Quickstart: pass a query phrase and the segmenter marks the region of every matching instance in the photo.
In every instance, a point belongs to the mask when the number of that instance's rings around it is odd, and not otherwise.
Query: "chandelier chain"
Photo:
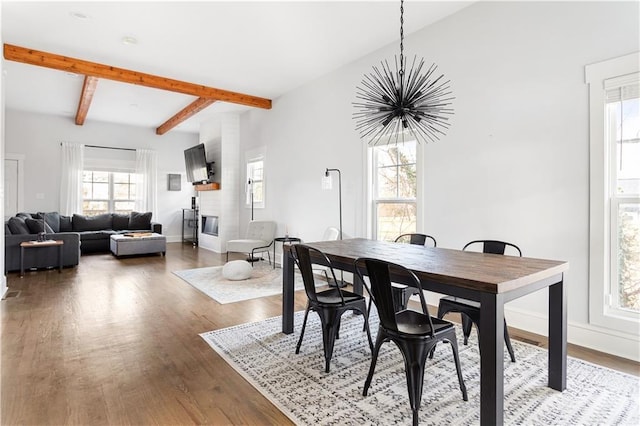
[[[400,15],[400,75],[404,74],[403,53],[403,22],[404,22],[403,18],[403,14],[404,10],[403,5],[404,0],[401,0]]]

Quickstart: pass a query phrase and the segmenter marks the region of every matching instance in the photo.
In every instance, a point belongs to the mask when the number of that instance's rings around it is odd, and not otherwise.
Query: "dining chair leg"
[[[459,357],[459,353],[458,349],[457,340],[454,332],[449,339],[449,342],[451,346],[459,382],[460,389],[462,393],[464,401],[468,401],[467,391],[461,371],[461,367]]]
[[[395,341],[403,355],[405,367],[405,372],[410,403],[413,415],[413,424],[418,425],[418,413],[420,407],[423,387],[425,366],[428,354],[433,347],[432,345],[418,344],[406,341]]]
[[[308,304],[306,309],[302,327],[300,336],[298,341],[297,344],[295,353],[299,355],[300,348],[302,343],[305,330],[308,316],[310,308],[310,305]]]
[[[504,322],[504,338],[507,349],[510,356],[511,362],[516,362],[516,360],[513,348],[511,344],[510,338],[507,327],[506,320]]]
[[[371,362],[368,374],[365,383],[363,390],[363,396],[367,397],[368,390],[370,386],[375,369],[380,348],[386,339],[384,332],[381,327],[379,327],[376,342],[372,352]]]
[[[473,324],[473,320],[467,315],[463,313],[460,313],[461,317],[463,333],[464,338],[463,341],[464,345],[468,345],[468,340],[470,336],[471,331]]]
[[[323,343],[325,362],[325,373],[330,373],[330,362],[331,360],[335,342],[340,323],[339,316],[343,313],[335,310],[323,309],[319,314],[322,323]]]

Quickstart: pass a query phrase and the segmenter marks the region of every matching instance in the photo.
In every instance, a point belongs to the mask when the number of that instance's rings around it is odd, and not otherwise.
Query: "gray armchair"
[[[270,253],[270,248],[274,241],[276,228],[276,223],[273,221],[250,221],[247,231],[246,238],[227,241],[227,245],[226,249],[228,262],[229,252],[238,252],[250,254],[252,260],[255,258],[255,254],[266,252],[271,264]]]

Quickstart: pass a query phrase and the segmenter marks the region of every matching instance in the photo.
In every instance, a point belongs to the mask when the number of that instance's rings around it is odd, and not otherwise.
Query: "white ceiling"
[[[5,43],[237,92],[272,99],[389,44],[399,42],[399,1],[313,2],[309,1],[107,2],[3,2],[1,13],[2,42]],[[4,60],[6,108],[75,117],[84,77],[44,68]],[[86,121],[92,120],[137,125],[155,129],[195,99],[190,96],[100,79]],[[405,36],[466,7],[473,2],[409,1],[405,2],[404,28]],[[199,122],[210,120],[215,112],[246,111],[249,107],[217,102],[180,125],[172,131],[199,132]],[[138,44],[128,45],[121,40],[128,36],[136,38]],[[87,17],[81,20],[73,14],[82,14]]]

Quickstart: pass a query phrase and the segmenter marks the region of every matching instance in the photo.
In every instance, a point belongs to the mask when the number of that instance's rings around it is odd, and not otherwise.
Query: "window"
[[[605,142],[609,148],[610,157],[609,174],[610,239],[611,255],[611,292],[611,308],[618,310],[640,312],[640,89],[640,77],[638,75],[605,80]]]
[[[251,190],[253,193],[253,201],[254,207],[264,207],[265,196],[264,185],[264,160],[261,158],[248,161],[246,167],[247,181],[252,183],[247,187],[245,205],[250,206],[251,204]]]
[[[412,232],[416,232],[418,227],[417,218],[417,158],[416,141],[401,144],[376,147],[371,148],[372,170],[372,211],[373,239],[392,241],[400,234]]]
[[[640,107],[640,54],[633,54],[591,65],[586,67],[586,80],[589,86],[590,130],[590,280],[590,323],[629,332],[640,323]]]
[[[93,171],[83,171],[83,214],[91,216],[106,213],[128,213],[134,210],[135,196],[135,174],[123,172]]]

